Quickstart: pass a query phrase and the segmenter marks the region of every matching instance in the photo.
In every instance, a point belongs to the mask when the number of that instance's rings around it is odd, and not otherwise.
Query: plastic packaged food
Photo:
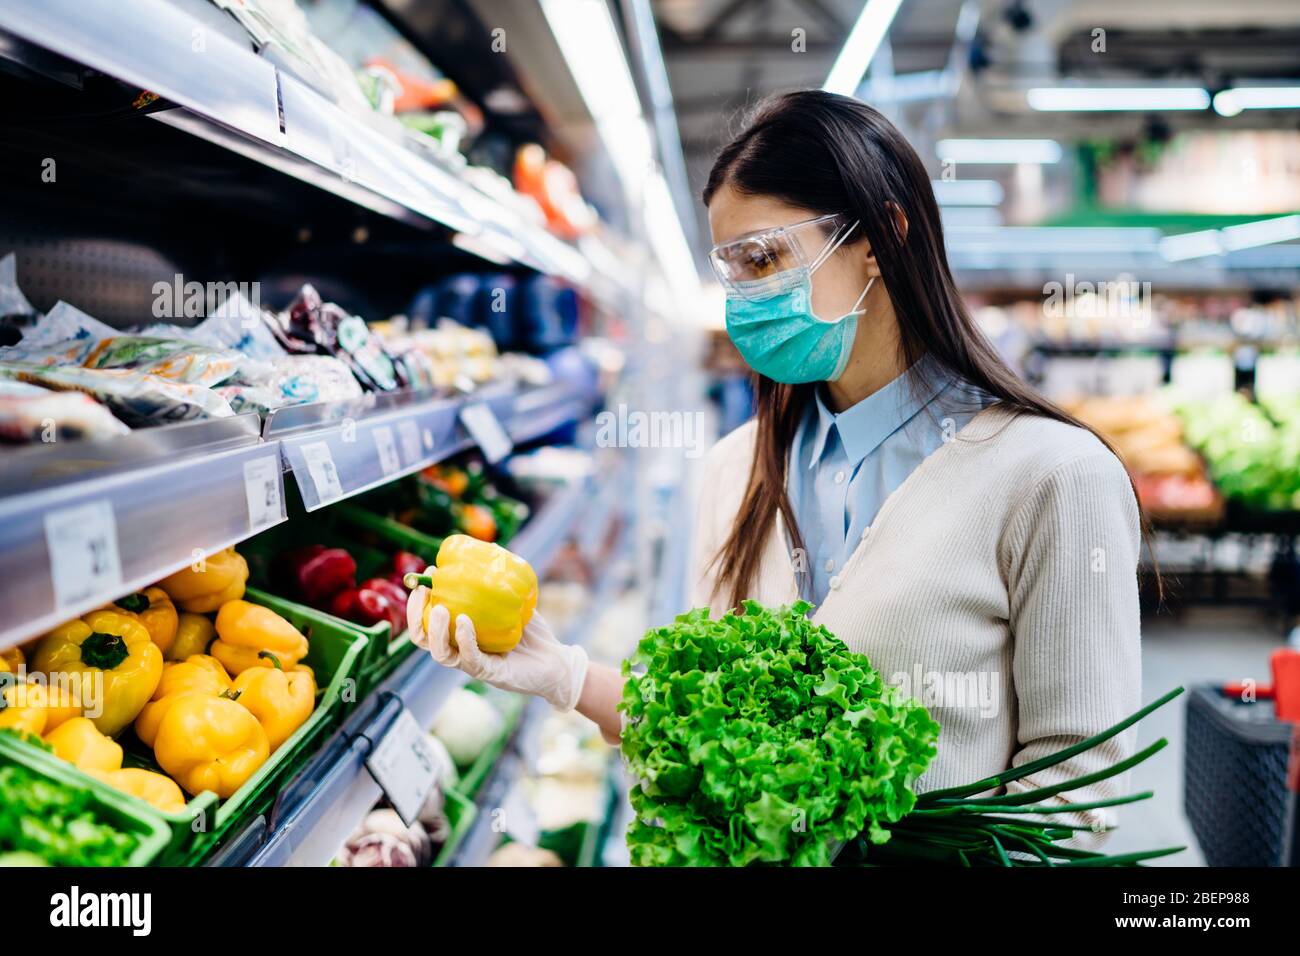
[[[132,427],[208,417],[227,417],[234,414],[229,403],[214,391],[206,387],[176,382],[139,371],[123,369],[88,369],[75,366],[44,366],[32,363],[0,361],[0,378],[39,385],[58,391],[76,391],[85,393],[105,404],[118,418]]]
[[[363,319],[351,315],[337,304],[324,302],[315,288],[307,283],[282,317],[282,334],[301,343],[312,343],[315,351],[335,356],[343,361],[363,387],[376,391],[389,391],[407,385],[405,368],[399,368],[378,337],[373,335]]]
[[[229,379],[240,367],[244,357],[231,349],[217,348],[181,339],[126,335],[117,335],[100,341],[93,347],[80,364],[87,368],[101,369],[124,368],[144,372],[177,382],[209,386],[217,385]]]
[[[99,341],[117,334],[117,330],[61,301],[24,334],[20,342],[11,347],[0,349],[0,362],[15,362],[54,366],[67,365],[80,365]]]
[[[90,396],[76,392],[56,392],[39,386],[16,381],[0,380],[0,441],[17,443],[87,438],[105,438],[129,433],[130,429]]]
[[[281,399],[281,404],[299,404],[360,398],[363,393],[361,385],[346,364],[334,357],[322,355],[290,355],[272,361],[272,375],[264,386]]]

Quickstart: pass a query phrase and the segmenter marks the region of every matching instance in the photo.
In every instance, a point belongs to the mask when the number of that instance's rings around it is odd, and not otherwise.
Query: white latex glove
[[[469,676],[504,690],[541,696],[559,711],[571,711],[576,705],[583,687],[588,663],[586,652],[580,647],[562,644],[539,612],[534,612],[517,646],[503,655],[480,651],[473,623],[463,614],[455,620],[456,648],[450,645],[449,611],[441,604],[430,609],[428,630],[424,627],[423,614],[429,595],[428,587],[416,587],[408,598],[408,629],[414,643],[427,650],[439,665],[458,668]]]

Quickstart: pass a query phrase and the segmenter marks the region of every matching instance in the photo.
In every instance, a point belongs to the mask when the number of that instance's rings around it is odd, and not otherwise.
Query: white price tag
[[[110,501],[97,501],[82,505],[51,511],[43,518],[56,606],[60,608],[85,601],[119,588],[122,583],[122,572],[114,512]]]
[[[281,470],[279,456],[266,456],[246,462],[243,467],[245,488],[249,517],[249,528],[252,533],[279,521],[283,515],[281,500]]]
[[[324,503],[343,496],[343,489],[328,444],[322,441],[302,445],[301,451],[308,468],[319,502]]]
[[[377,426],[372,429],[372,433],[382,472],[386,477],[399,471],[401,466],[392,430],[389,426]]]
[[[459,419],[481,450],[489,464],[496,463],[511,453],[513,449],[513,442],[497,418],[490,406],[484,403],[464,405],[459,412]]]
[[[508,793],[501,808],[503,829],[513,840],[524,844],[535,846],[540,838],[540,829],[536,814],[522,787],[515,785]]]
[[[409,710],[404,709],[367,760],[367,767],[402,819],[409,826],[414,822],[428,797],[438,783],[439,761],[428,738],[427,732],[421,728]]]
[[[416,422],[411,420],[406,420],[399,423],[398,431],[402,452],[402,457],[409,466],[423,459],[423,453],[421,445],[419,428]]]

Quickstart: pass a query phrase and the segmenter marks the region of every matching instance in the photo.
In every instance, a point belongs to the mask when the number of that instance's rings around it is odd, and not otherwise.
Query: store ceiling
[[[962,0],[904,0],[887,38],[894,75],[940,71],[951,62],[960,72],[958,93],[901,105],[882,104],[924,154],[928,142],[943,136],[1049,136],[1063,140],[1101,136],[1136,138],[1190,127],[1297,128],[1294,110],[1256,111],[1227,119],[1211,111],[1146,115],[1138,113],[1035,113],[1025,103],[1026,87],[1071,83],[1138,85],[1157,83],[1199,85],[1213,91],[1244,81],[1278,81],[1300,77],[1300,4],[1294,0],[977,0],[971,0],[971,14],[978,10],[978,31],[970,46],[956,40]],[[745,109],[772,92],[820,86],[862,6],[862,0],[653,0],[693,193],[698,195],[714,153],[742,123]],[[797,30],[803,31],[803,51],[791,46]],[[1099,29],[1106,49],[1096,50]]]

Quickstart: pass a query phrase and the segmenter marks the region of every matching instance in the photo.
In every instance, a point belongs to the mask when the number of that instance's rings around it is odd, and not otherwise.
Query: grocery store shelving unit
[[[60,622],[151,583],[211,552],[231,546],[285,519],[284,470],[293,476],[309,510],[346,498],[446,458],[476,444],[461,418],[467,406],[487,405],[511,441],[520,445],[590,414],[599,397],[562,384],[522,391],[501,384],[459,398],[434,398],[421,394],[373,395],[357,402],[300,406],[269,417],[263,434],[256,414],[161,427],[105,442],[70,442],[9,453],[0,462],[0,566],[8,610],[0,637],[0,648],[37,635]],[[336,480],[330,485],[320,472],[327,458]],[[319,489],[328,486],[332,494],[323,500]]]
[[[154,93],[182,109],[153,113],[153,118],[391,218],[417,226],[442,226],[454,231],[461,241],[496,261],[511,262],[574,282],[599,301],[616,305],[632,290],[631,277],[610,271],[618,262],[610,256],[595,257],[602,266],[509,206],[404,144],[410,134],[396,120],[378,114],[352,115],[302,79],[255,52],[241,26],[205,0],[124,0],[113,3],[86,3],[82,0],[7,0],[0,8],[0,29],[24,41]]]
[[[0,635],[0,648],[17,643],[134,589],[142,588],[207,553],[232,545],[284,519],[279,444],[260,440],[260,422],[255,414],[165,427],[103,442],[66,442],[7,452],[0,460],[0,571],[7,609]]]
[[[327,864],[383,793],[367,768],[366,760],[406,710],[422,728],[430,725],[449,694],[467,680],[462,672],[438,666],[426,653],[415,653],[369,696],[308,765],[287,784],[268,813],[251,821],[208,862],[214,866],[317,866]],[[511,543],[511,549],[528,560],[542,578],[564,543],[595,522],[605,529],[618,518],[612,507],[598,517],[592,515],[591,502],[605,499],[610,482],[587,476],[555,491]],[[490,781],[514,773],[516,754],[510,749],[501,759]],[[575,643],[583,642],[590,630],[590,617],[586,617],[568,638]],[[540,713],[531,705],[521,719],[520,728],[535,727]],[[598,608],[603,590],[597,587],[592,606]]]
[[[643,307],[641,278],[592,236],[577,247],[552,235],[508,193],[482,188],[391,117],[342,105],[272,45],[259,50],[241,24],[209,0],[6,0],[0,7],[0,55],[76,90],[96,72],[159,100],[128,111],[135,126],[102,124],[84,138],[68,137],[73,189],[57,200],[56,237],[77,240],[83,203],[121,222],[137,249],[166,244],[177,259],[231,269],[227,250],[244,251],[233,267],[256,270],[269,249],[269,267],[296,268],[294,236],[329,232],[319,247],[345,262],[354,246],[329,244],[382,225],[409,259],[427,255],[477,258],[477,268],[529,269],[574,284],[598,311],[634,322]],[[110,442],[71,442],[10,452],[0,460],[0,572],[7,608],[0,648],[13,644],[286,520],[286,480],[295,484],[304,509],[313,512],[474,447],[523,445],[590,418],[604,396],[559,381],[539,388],[497,383],[454,394],[370,394],[353,401],[283,408],[262,419],[254,415],[142,429]],[[361,700],[319,752],[278,792],[274,804],[224,842],[208,865],[318,865],[328,862],[381,794],[365,760],[406,713],[426,728],[464,676],[415,652]],[[599,572],[590,613],[564,639],[585,641],[614,578],[601,549],[630,547],[628,468],[617,474],[595,473],[554,491],[510,544],[543,575],[568,541]],[[513,780],[541,712],[530,706],[494,780]],[[219,170],[211,189],[202,171],[187,180],[166,170],[177,159],[182,170]],[[152,220],[120,214],[147,197]],[[182,236],[172,234],[171,205],[184,209]],[[102,210],[94,204],[135,180]],[[195,250],[186,246],[190,231],[204,239]],[[383,256],[389,247],[375,243],[366,254]],[[275,219],[289,211],[293,229]],[[295,215],[309,206],[319,217]]]

